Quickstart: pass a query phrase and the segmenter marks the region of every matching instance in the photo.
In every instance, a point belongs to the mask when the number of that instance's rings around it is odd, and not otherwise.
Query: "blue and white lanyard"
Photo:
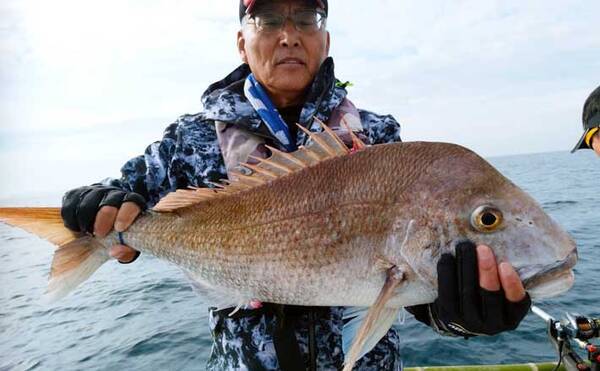
[[[265,90],[255,78],[253,74],[249,74],[244,85],[244,92],[247,99],[262,119],[270,132],[286,149],[289,152],[295,151],[297,148],[295,143],[291,136],[288,126],[283,119],[268,96]]]

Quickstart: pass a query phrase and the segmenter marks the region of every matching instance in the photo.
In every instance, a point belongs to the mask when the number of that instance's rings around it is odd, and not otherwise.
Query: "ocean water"
[[[45,287],[53,250],[51,245],[26,233],[0,224],[0,370],[202,370],[211,350],[206,311],[207,304],[192,291],[182,273],[175,267],[146,255],[132,265],[107,264],[73,294],[50,307],[39,301]],[[494,158],[490,160],[499,170],[536,198],[549,213],[572,234],[578,243],[580,260],[575,270],[576,282],[568,294],[535,303],[557,317],[568,310],[598,317],[600,313],[600,225],[598,186],[600,178],[600,160],[588,151],[572,155],[564,152]],[[493,337],[480,337],[467,340],[439,336],[407,315],[404,323],[396,325],[402,337],[402,352],[406,366],[513,363],[555,360],[555,353],[546,339],[544,322],[530,313],[516,331]]]

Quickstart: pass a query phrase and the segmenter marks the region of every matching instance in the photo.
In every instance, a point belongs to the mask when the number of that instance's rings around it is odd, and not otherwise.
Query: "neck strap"
[[[288,152],[296,151],[297,148],[295,143],[292,138],[289,128],[268,96],[267,92],[265,90],[255,78],[253,74],[249,74],[245,81],[244,88],[245,96],[266,125],[271,134],[285,147]]]

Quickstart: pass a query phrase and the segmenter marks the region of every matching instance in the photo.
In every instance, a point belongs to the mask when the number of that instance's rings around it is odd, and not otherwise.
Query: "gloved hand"
[[[504,283],[502,277],[496,281],[502,283],[497,290],[490,291],[481,287],[479,272],[486,263],[478,262],[476,246],[471,241],[457,244],[455,258],[450,254],[443,254],[437,266],[438,276],[438,298],[431,304],[420,305],[406,308],[418,320],[432,327],[437,331],[447,335],[461,336],[466,338],[478,335],[494,335],[504,331],[516,329],[518,325],[528,312],[531,302],[529,295],[525,292],[524,297],[512,301],[507,298],[503,289]],[[495,259],[493,263],[495,269]]]
[[[134,192],[127,192],[119,188],[96,184],[73,189],[64,195],[61,213],[65,226],[73,231],[90,233],[102,237],[109,233],[114,224],[115,230],[121,232],[127,229],[141,211],[146,210],[146,203],[144,197]],[[121,263],[132,263],[140,253],[124,245],[117,245],[111,249],[111,255],[117,257]],[[120,259],[126,257],[125,261]]]

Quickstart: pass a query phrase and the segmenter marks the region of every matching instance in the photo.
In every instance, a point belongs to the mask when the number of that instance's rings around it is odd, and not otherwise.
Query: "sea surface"
[[[192,291],[182,273],[175,267],[144,254],[133,265],[106,264],[87,282],[66,298],[50,307],[39,301],[45,287],[53,250],[51,245],[26,233],[0,224],[0,370],[203,370],[211,345],[207,321],[207,303]],[[575,269],[576,285],[565,295],[535,303],[557,317],[568,311],[600,317],[600,196],[598,190],[600,178],[600,161],[589,151],[572,155],[563,152],[493,158],[489,159],[500,171],[536,198],[547,211],[574,236],[578,244],[580,260]],[[407,314],[404,323],[396,325],[402,337],[401,349],[406,366],[514,363],[555,360],[555,355],[545,335],[545,323],[530,313],[516,331],[493,337],[480,337],[467,340],[439,336]],[[2,201],[3,206],[9,206],[11,201]],[[54,198],[49,204],[57,204]]]

